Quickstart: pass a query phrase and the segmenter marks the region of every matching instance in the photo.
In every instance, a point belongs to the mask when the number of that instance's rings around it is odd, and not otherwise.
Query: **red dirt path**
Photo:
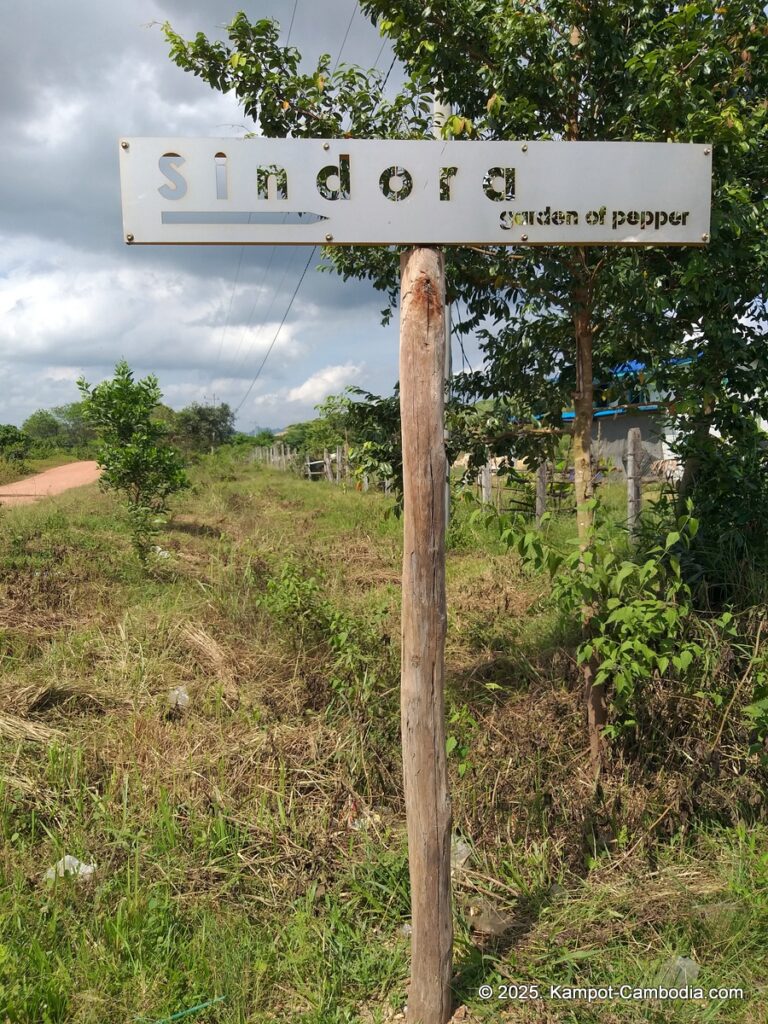
[[[0,485],[0,505],[9,506],[30,504],[47,497],[54,496],[67,490],[96,482],[101,474],[96,461],[81,461],[56,467],[11,484]]]

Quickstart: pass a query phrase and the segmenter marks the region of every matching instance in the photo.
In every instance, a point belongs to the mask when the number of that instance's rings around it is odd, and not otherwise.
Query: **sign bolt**
[[[324,142],[326,143],[323,143],[323,149],[327,151],[330,147],[330,145],[328,142]]]
[[[705,156],[710,155],[711,151],[711,149],[709,148],[705,148],[704,150],[704,154]]]
[[[333,241],[333,234],[329,233],[325,235],[325,239],[328,243],[329,242]]]
[[[134,236],[131,232],[126,235],[126,241],[130,243],[134,241]]]
[[[121,147],[124,151],[129,149],[129,143],[126,141],[121,141]]]
[[[529,236],[527,235],[529,234],[523,234],[521,237],[521,241],[525,242],[528,241]]]
[[[700,237],[702,237],[702,241],[707,242],[710,240],[710,235],[706,233],[705,233]]]
[[[523,144],[522,147],[522,152],[527,152],[528,150],[528,146],[527,144]]]

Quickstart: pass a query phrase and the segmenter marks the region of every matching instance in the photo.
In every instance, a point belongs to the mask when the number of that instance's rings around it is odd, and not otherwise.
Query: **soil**
[[[30,504],[47,497],[59,494],[67,490],[96,482],[101,472],[96,461],[80,461],[53,468],[11,484],[0,486],[0,504],[10,506]]]

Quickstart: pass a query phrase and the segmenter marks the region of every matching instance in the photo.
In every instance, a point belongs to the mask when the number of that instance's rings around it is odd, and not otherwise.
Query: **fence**
[[[497,472],[496,460],[490,460],[477,474],[476,493],[483,504],[492,504],[504,511],[517,511],[532,516],[539,524],[546,511],[556,514],[572,510],[573,471],[566,468],[556,469],[552,463],[542,463],[536,469],[509,480]],[[269,447],[256,447],[251,459],[280,470],[293,472],[312,480],[323,480],[337,485],[354,481],[357,489],[367,492],[371,486],[387,493],[391,490],[391,480],[356,476],[351,465],[347,446],[337,446],[334,451],[325,448],[321,459],[299,454],[281,441]],[[645,480],[672,480],[678,475],[679,466],[671,460],[652,461],[643,448],[640,429],[633,427],[628,430],[623,462],[627,496],[627,525],[632,534],[636,530],[642,503],[642,485]]]

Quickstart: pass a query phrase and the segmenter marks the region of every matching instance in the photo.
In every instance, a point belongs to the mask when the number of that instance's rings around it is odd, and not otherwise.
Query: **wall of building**
[[[594,451],[599,462],[614,468],[623,474],[625,465],[628,430],[635,427],[640,430],[643,453],[641,472],[645,475],[651,475],[651,465],[665,457],[665,449],[662,429],[657,414],[629,413],[595,417],[592,435],[595,444]]]

